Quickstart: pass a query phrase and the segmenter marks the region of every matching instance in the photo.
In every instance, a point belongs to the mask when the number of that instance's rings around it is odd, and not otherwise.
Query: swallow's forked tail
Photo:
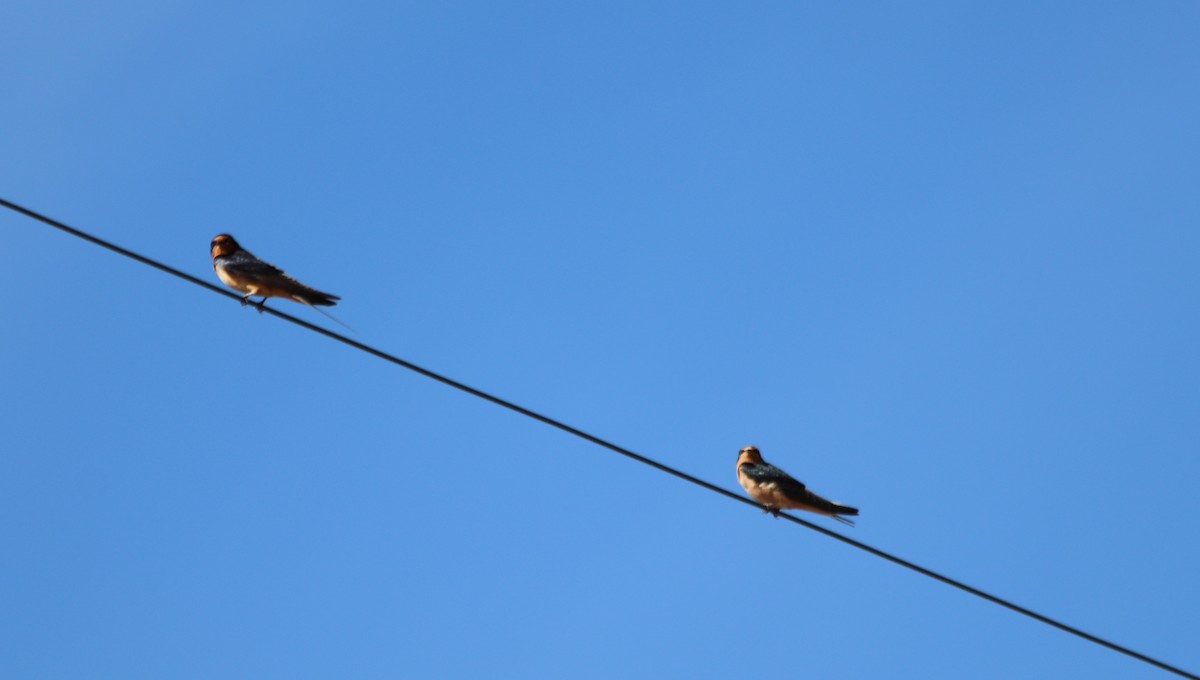
[[[305,303],[311,306],[335,306],[340,298],[339,296],[328,294],[310,288],[304,293]]]
[[[838,521],[849,526],[855,526],[854,521],[846,518],[845,516],[856,516],[860,513],[857,508],[822,499],[824,501],[822,509],[828,512],[829,516]]]
[[[354,329],[330,313],[315,305],[319,304],[324,304],[332,306],[334,302],[316,303],[311,302],[298,295],[293,295],[293,299],[306,305],[324,315],[352,332],[356,332]]]

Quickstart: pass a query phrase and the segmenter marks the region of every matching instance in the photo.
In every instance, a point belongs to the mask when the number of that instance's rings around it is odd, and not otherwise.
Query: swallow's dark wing
[[[278,277],[287,277],[282,271],[270,264],[262,261],[245,251],[240,251],[219,257],[220,263],[223,268],[233,274],[257,280],[274,280]]]

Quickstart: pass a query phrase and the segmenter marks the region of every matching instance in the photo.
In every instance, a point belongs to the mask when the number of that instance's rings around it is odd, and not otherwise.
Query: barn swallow
[[[764,511],[778,517],[780,509],[791,508],[808,511],[829,516],[853,527],[853,522],[840,516],[845,515],[855,516],[859,514],[859,509],[827,500],[808,490],[805,485],[782,470],[765,462],[755,446],[746,446],[740,450],[736,467],[738,481],[752,498],[764,506]]]
[[[252,295],[262,296],[262,300],[256,304],[260,312],[268,297],[283,297],[312,307],[317,305],[334,306],[340,297],[313,289],[295,280],[276,267],[259,259],[244,249],[229,234],[218,234],[212,241],[210,245],[214,271],[223,283],[243,294],[243,304],[247,303]]]

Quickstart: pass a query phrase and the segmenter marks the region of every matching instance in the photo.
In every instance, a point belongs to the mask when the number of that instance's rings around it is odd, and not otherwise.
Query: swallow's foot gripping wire
[[[250,300],[250,295],[246,295],[241,298],[241,306],[245,307],[248,305],[255,307],[260,314],[262,313],[265,307],[265,302],[267,298],[265,297],[257,303]]]

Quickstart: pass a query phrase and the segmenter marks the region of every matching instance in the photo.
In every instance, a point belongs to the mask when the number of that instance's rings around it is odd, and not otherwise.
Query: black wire
[[[763,506],[746,497],[661,463],[562,422],[523,407],[327,329],[269,307],[261,307],[262,311],[452,387],[548,425],[741,503],[765,510]],[[856,540],[787,513],[778,513],[780,517],[963,591],[1099,645],[1191,680],[1200,680],[1199,676],[1083,631]],[[81,231],[1,198],[0,205],[83,239],[243,303],[242,297],[223,288]]]

